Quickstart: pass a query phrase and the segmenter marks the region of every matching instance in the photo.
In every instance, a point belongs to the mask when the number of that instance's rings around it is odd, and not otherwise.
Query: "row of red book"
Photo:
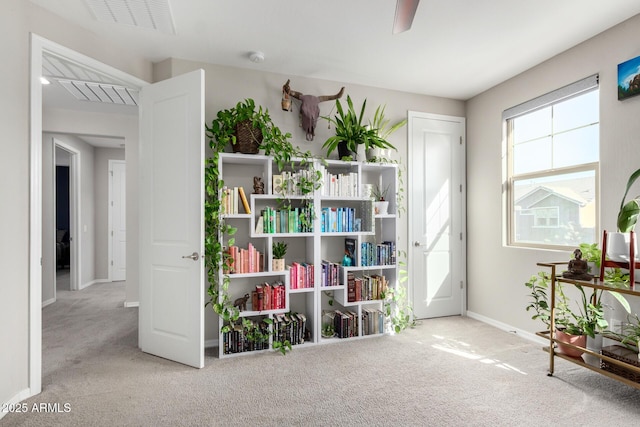
[[[252,303],[251,311],[255,311],[278,310],[286,308],[286,295],[285,286],[280,280],[272,284],[266,283],[256,285],[256,289],[252,293],[251,297]]]

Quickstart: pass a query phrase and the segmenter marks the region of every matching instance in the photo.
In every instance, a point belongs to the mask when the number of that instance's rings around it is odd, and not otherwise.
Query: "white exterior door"
[[[118,161],[110,160],[110,198],[111,202],[109,207],[110,211],[110,220],[111,228],[110,232],[111,246],[111,262],[110,264],[112,281],[121,281],[126,280],[126,163],[123,161]]]
[[[415,318],[428,318],[462,314],[464,310],[466,272],[465,243],[465,188],[465,149],[464,141],[465,125],[464,118],[410,112],[409,117],[409,233],[409,268]]]
[[[141,92],[140,125],[140,206],[140,279],[139,342],[142,351],[198,368],[204,367],[204,268],[201,256],[204,251],[204,70],[200,70],[144,87]]]

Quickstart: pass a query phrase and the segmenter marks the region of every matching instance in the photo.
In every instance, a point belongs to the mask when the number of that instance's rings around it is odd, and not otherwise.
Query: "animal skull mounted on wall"
[[[335,95],[322,96],[306,95],[291,89],[289,85],[290,80],[289,78],[283,87],[283,94],[286,96],[290,96],[301,101],[300,113],[301,119],[301,125],[306,134],[306,138],[309,142],[313,140],[315,133],[315,129],[320,112],[319,105],[320,102],[339,99],[343,95],[344,87]]]

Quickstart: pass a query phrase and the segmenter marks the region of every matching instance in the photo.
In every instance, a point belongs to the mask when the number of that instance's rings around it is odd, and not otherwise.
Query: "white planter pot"
[[[380,215],[386,215],[388,212],[389,201],[377,201],[375,202],[374,203],[374,210],[375,214]]]
[[[630,233],[610,232],[607,235],[607,255],[611,260],[621,262],[629,262],[630,237]],[[638,252],[637,249],[637,241],[635,241],[634,250],[637,259]]]

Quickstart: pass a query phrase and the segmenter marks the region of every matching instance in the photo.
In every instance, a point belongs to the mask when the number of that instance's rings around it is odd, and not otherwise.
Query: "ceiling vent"
[[[133,106],[138,105],[138,92],[128,88],[111,84],[58,79],[59,83],[78,100],[107,103]]]
[[[155,30],[167,34],[176,34],[175,27],[172,16],[169,0],[84,0],[96,19],[102,22],[115,23]]]
[[[56,81],[78,100],[115,104],[134,106],[138,105],[139,89],[127,87],[119,81],[98,71],[75,62],[49,53],[43,53],[43,74],[47,79]]]

